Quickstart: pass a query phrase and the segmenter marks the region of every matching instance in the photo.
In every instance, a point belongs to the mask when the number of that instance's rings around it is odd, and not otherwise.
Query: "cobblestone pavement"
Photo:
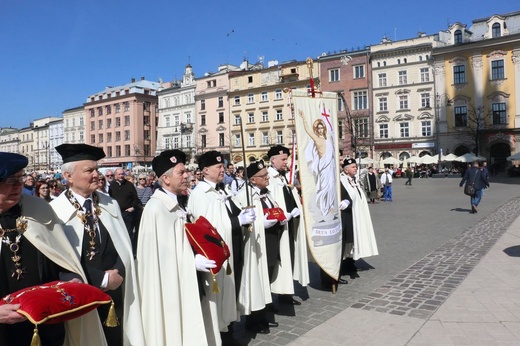
[[[469,200],[458,187],[460,177],[415,179],[412,186],[404,186],[404,179],[396,179],[394,183],[394,201],[370,205],[380,256],[360,260],[355,264],[362,269],[356,276],[344,277],[349,281],[349,285],[341,285],[336,295],[320,287],[318,267],[310,262],[311,283],[308,288],[297,287],[297,298],[303,301],[301,306],[290,306],[280,305],[277,314],[270,317],[281,325],[277,328],[272,328],[269,335],[256,335],[247,333],[243,327],[243,322],[235,325],[235,337],[244,345],[285,345],[317,326],[327,321],[349,307],[363,311],[375,311],[394,316],[405,316],[423,319],[429,318],[466,277],[520,213],[520,192],[518,188],[519,180],[512,178],[493,178],[476,215],[469,214]]]

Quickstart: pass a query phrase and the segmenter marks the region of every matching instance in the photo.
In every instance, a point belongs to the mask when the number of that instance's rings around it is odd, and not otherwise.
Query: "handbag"
[[[476,190],[474,186],[478,170],[474,172],[476,173],[475,174],[472,182],[470,185],[469,180],[466,184],[464,190],[464,194],[468,195],[469,196],[474,196],[476,192]]]

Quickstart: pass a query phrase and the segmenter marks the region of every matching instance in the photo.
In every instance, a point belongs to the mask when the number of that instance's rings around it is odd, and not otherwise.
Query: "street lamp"
[[[438,160],[437,169],[440,174],[440,163],[442,159],[442,149],[440,145],[440,127],[441,119],[440,121],[441,114],[440,110],[443,99],[445,104],[444,109],[452,105],[453,99],[446,93],[441,94],[437,93],[436,95],[435,104],[436,126],[436,146],[438,154]],[[446,110],[445,112],[444,111],[446,117]]]

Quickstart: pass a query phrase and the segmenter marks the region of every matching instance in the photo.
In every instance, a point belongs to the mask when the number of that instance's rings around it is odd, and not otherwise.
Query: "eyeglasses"
[[[139,178],[139,180],[146,180],[146,178]]]
[[[19,185],[23,184],[24,180],[24,178],[22,177],[10,177],[6,179],[3,181],[7,184],[12,185]]]
[[[268,173],[261,175],[256,175],[251,178],[264,178],[264,179],[270,174]]]
[[[107,177],[113,177],[115,175],[104,175]]]

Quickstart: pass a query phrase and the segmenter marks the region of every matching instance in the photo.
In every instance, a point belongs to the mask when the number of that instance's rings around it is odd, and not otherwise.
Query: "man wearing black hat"
[[[343,260],[342,267],[343,272],[356,271],[355,261],[362,257],[368,257],[378,255],[378,251],[366,195],[363,189],[359,184],[357,174],[358,170],[356,160],[349,158],[345,158],[342,164],[343,169],[340,175],[341,184],[339,209],[341,210],[342,227],[343,231],[342,237],[343,243],[342,250],[342,256]]]
[[[285,213],[288,223],[284,226],[284,230],[280,238],[280,261],[276,266],[274,272],[275,279],[271,285],[271,289],[273,293],[279,294],[279,302],[286,304],[301,305],[301,303],[293,298],[294,290],[293,278],[298,281],[302,286],[306,286],[310,282],[309,277],[307,251],[307,246],[304,221],[300,216],[300,212],[302,208],[297,190],[294,186],[289,185],[286,175],[288,170],[288,158],[290,154],[289,148],[278,145],[271,148],[267,154],[270,160],[271,165],[268,170],[270,181],[268,188],[275,201]]]
[[[243,207],[250,205],[254,206],[257,217],[251,229],[245,235],[245,245],[244,256],[249,264],[246,268],[243,276],[239,295],[248,298],[243,300],[248,303],[240,306],[242,312],[246,317],[246,328],[257,333],[269,333],[269,328],[278,326],[277,322],[269,322],[265,315],[265,306],[272,303],[270,284],[274,279],[274,268],[278,264],[279,250],[279,240],[285,221],[280,219],[285,217],[282,212],[277,219],[274,209],[277,205],[267,189],[269,182],[269,176],[266,166],[262,160],[250,164],[246,170],[249,183],[246,187],[250,190],[247,194],[245,188],[241,189],[235,197],[238,204]]]
[[[22,194],[23,178],[23,169],[28,165],[28,158],[19,154],[0,152],[0,296],[2,297],[21,289],[58,280],[80,279],[86,281],[81,265],[51,207],[41,199]],[[67,329],[63,323],[39,325],[38,332],[43,345],[62,345],[67,341],[77,345],[106,345],[99,318],[94,311],[67,323]],[[20,305],[5,304],[0,306],[0,345],[30,345],[33,334],[34,325],[24,316],[16,312]]]
[[[211,289],[207,289],[205,299],[209,300],[212,310],[218,312],[218,321],[213,318],[214,327],[221,332],[222,339],[224,344],[233,342],[232,336],[228,330],[229,323],[239,320],[236,301],[243,265],[243,233],[242,226],[247,226],[254,222],[256,216],[252,208],[240,210],[231,199],[231,195],[226,192],[223,182],[224,176],[224,161],[220,152],[214,151],[208,151],[199,158],[198,163],[204,177],[191,193],[188,203],[188,209],[195,219],[202,215],[216,228],[226,243],[231,245],[231,255],[229,261],[233,271],[232,275],[226,275],[225,270],[220,270],[216,277],[217,282],[221,292],[217,294],[213,293]]]
[[[114,199],[102,193],[97,192],[99,175],[97,161],[105,156],[103,149],[84,144],[63,144],[55,148],[63,159],[62,173],[69,184],[69,188],[58,197],[51,204],[59,219],[65,224],[64,228],[69,241],[75,249],[88,278],[88,283],[104,290],[111,296],[115,304],[117,317],[121,323],[119,327],[103,327],[109,345],[129,345],[144,344],[138,291],[131,245],[118,204]],[[109,307],[105,305],[98,309],[100,316],[107,316]]]
[[[137,249],[139,289],[142,300],[142,311],[144,332],[146,345],[195,345],[216,344],[215,340],[220,340],[219,331],[205,330],[204,317],[208,319],[207,326],[211,330],[211,315],[208,308],[203,314],[199,293],[196,270],[207,272],[216,266],[215,262],[193,252],[184,229],[185,222],[190,222],[183,199],[187,190],[187,172],[185,166],[186,155],[178,150],[166,150],[152,160],[152,168],[159,178],[160,188],[156,189],[143,211],[140,227],[140,236]]]

